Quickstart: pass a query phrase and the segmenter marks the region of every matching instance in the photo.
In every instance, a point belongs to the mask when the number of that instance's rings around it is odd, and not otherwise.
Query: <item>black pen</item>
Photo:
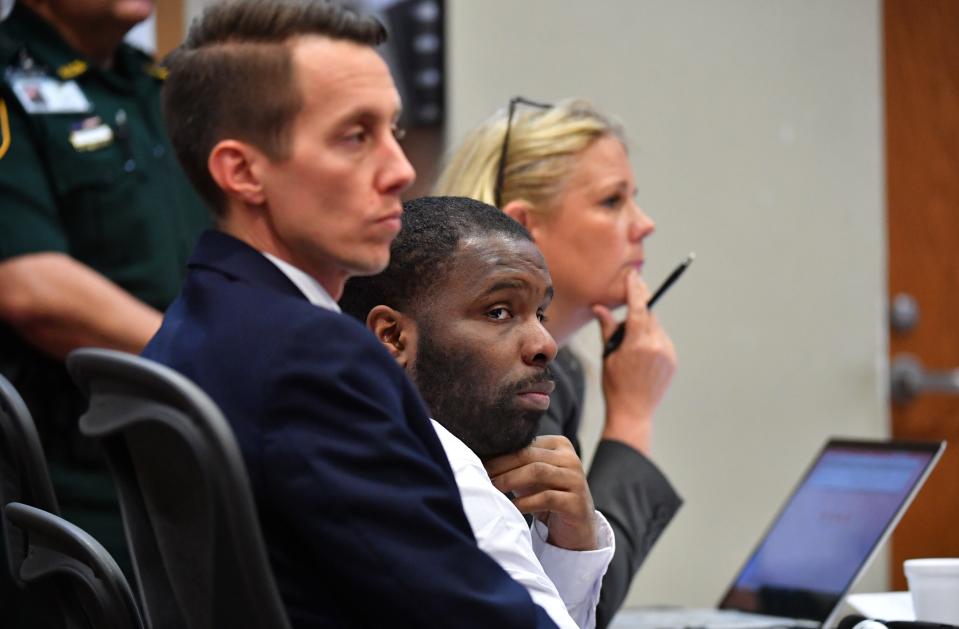
[[[663,283],[653,294],[647,302],[647,309],[651,309],[661,296],[675,283],[696,257],[692,251],[667,278]],[[619,347],[625,335],[625,322],[621,322],[610,338],[606,343],[603,352],[604,359]]]

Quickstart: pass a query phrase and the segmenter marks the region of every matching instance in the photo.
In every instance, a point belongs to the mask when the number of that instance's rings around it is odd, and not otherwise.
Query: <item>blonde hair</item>
[[[501,207],[516,199],[529,203],[535,211],[542,211],[559,193],[572,169],[576,156],[598,138],[611,134],[626,145],[625,137],[621,126],[595,109],[590,102],[582,99],[568,99],[546,109],[534,108],[520,104],[514,112],[510,133],[501,193]],[[469,197],[490,204],[495,203],[497,177],[507,123],[507,109],[499,111],[469,134],[449,159],[434,189],[436,195]]]

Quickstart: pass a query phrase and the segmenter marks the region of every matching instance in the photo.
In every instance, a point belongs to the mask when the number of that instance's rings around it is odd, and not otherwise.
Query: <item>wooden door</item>
[[[184,0],[159,0],[156,4],[156,39],[157,43],[156,58],[161,59],[182,42],[185,34],[185,11]]]
[[[959,0],[884,0],[883,11],[889,273],[890,297],[904,292],[914,297],[919,307],[919,319],[912,331],[890,334],[890,355],[913,354],[929,369],[946,370],[959,369]],[[947,450],[939,464],[892,538],[892,589],[905,589],[902,561],[914,557],[947,556],[959,557],[959,395],[923,394],[911,402],[892,404],[892,433],[895,438],[948,440]]]

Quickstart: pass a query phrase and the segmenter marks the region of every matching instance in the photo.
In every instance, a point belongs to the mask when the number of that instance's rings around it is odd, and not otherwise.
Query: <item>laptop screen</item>
[[[826,444],[778,515],[720,603],[720,607],[764,614],[824,621],[836,607],[879,545],[895,525],[937,459],[943,444],[844,441],[834,440]]]

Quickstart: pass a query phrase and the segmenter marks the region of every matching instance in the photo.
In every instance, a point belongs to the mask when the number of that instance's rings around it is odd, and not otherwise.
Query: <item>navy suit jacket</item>
[[[398,365],[368,330],[353,319],[312,305],[277,267],[250,246],[221,232],[206,232],[197,244],[182,292],[166,314],[161,328],[143,355],[173,368],[197,383],[218,404],[232,426],[244,456],[273,570],[293,627],[555,627],[540,607],[533,604],[527,592],[476,546],[449,465],[420,398]]]

